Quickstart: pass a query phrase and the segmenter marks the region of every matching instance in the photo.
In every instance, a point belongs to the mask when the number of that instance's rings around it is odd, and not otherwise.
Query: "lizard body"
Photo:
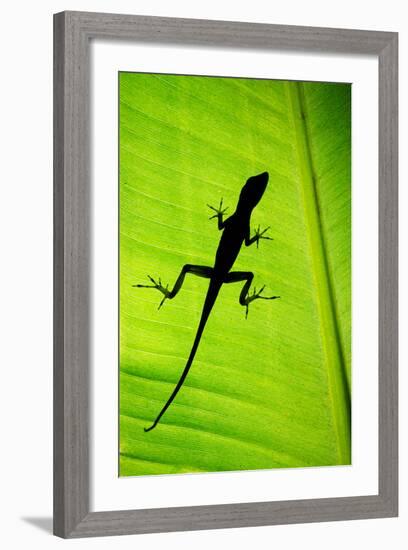
[[[141,288],[154,288],[160,291],[164,296],[159,306],[159,310],[165,300],[174,298],[179,291],[184,281],[185,275],[189,273],[210,279],[209,285],[204,303],[200,320],[194,341],[186,364],[179,380],[172,393],[151,426],[143,430],[147,432],[154,429],[180,390],[191,367],[207,321],[221,288],[223,284],[245,281],[239,300],[240,304],[246,307],[247,316],[249,303],[256,299],[276,299],[280,296],[261,296],[264,286],[256,294],[256,288],[251,296],[248,293],[254,276],[252,272],[236,271],[231,270],[238,256],[243,243],[248,246],[256,242],[258,247],[259,239],[273,239],[263,235],[269,228],[262,231],[258,228],[251,239],[250,234],[250,220],[252,212],[261,199],[267,186],[269,176],[266,171],[255,176],[250,177],[242,188],[235,212],[225,220],[223,218],[227,208],[222,209],[222,199],[218,209],[208,205],[215,213],[210,219],[217,218],[218,222],[218,229],[223,231],[216,253],[213,267],[188,264],[184,265],[172,291],[161,284],[161,279],[157,282],[149,275],[152,285],[132,285]]]

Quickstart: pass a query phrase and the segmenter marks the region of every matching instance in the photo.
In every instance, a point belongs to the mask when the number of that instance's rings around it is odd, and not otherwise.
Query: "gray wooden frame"
[[[54,15],[54,370],[54,534],[65,538],[140,533],[224,528],[397,516],[398,507],[397,416],[397,171],[398,33],[287,26],[233,22],[77,12],[64,12]],[[92,38],[122,39],[167,44],[186,44],[353,54],[372,54],[379,58],[379,395],[379,494],[353,497],[136,510],[91,512],[89,505],[89,338],[90,256],[89,111],[89,43]]]

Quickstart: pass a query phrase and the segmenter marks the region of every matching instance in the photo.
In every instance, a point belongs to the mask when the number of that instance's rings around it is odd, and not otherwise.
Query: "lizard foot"
[[[259,247],[259,240],[262,239],[269,240],[273,240],[273,238],[263,235],[271,228],[269,227],[261,231],[259,224],[258,227],[255,231],[255,235],[257,248]],[[261,292],[263,290],[262,288]]]
[[[157,283],[149,274],[148,277],[153,284],[149,285],[144,285],[140,284],[132,285],[133,287],[142,288],[153,288],[158,290],[164,295],[158,307],[158,309],[160,309],[167,298],[168,299],[170,296],[170,292],[168,289],[168,284],[164,287],[162,284],[160,276]]]
[[[252,294],[248,294],[248,295],[245,299],[246,314],[245,316],[247,319],[248,315],[249,309],[249,304],[253,301],[257,299],[262,299],[269,300],[278,299],[281,297],[279,296],[261,296],[262,293],[265,288],[264,284],[258,292],[256,291],[256,287],[254,287]]]
[[[222,208],[223,204],[223,199],[221,199],[220,204],[218,208],[216,208],[208,204],[207,205],[209,208],[215,212],[216,213],[209,218],[210,220],[217,217],[221,217],[227,212],[228,208],[229,207]]]

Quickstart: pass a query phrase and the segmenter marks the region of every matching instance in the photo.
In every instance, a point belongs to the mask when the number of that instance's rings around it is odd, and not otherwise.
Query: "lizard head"
[[[264,193],[268,183],[269,176],[268,172],[263,172],[263,173],[250,177],[246,182],[241,191],[238,204],[239,208],[243,208],[251,211],[258,204],[262,197]]]

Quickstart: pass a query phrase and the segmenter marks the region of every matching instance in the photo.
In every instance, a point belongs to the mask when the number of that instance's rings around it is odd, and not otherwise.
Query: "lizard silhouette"
[[[223,219],[228,208],[222,208],[222,198],[218,208],[206,205],[216,213],[208,219],[218,218],[218,229],[223,231],[217,250],[213,267],[188,264],[184,265],[178,277],[172,290],[167,289],[169,285],[163,286],[160,277],[157,282],[149,275],[151,285],[136,284],[131,286],[141,288],[154,288],[161,292],[164,296],[159,305],[159,310],[166,299],[173,299],[181,289],[186,274],[190,273],[202,277],[210,279],[209,285],[196,335],[185,367],[175,388],[153,423],[149,428],[144,428],[145,433],[155,428],[181,388],[191,367],[207,321],[220,290],[223,284],[245,281],[239,297],[239,303],[246,308],[246,318],[248,314],[248,306],[255,299],[274,300],[281,296],[262,296],[265,285],[257,292],[255,287],[251,295],[249,291],[254,275],[251,271],[231,271],[243,243],[247,246],[256,243],[258,248],[259,239],[274,240],[264,234],[268,231],[269,227],[261,231],[259,225],[254,236],[250,238],[250,220],[252,212],[261,199],[267,186],[269,177],[267,171],[248,178],[241,191],[235,212],[225,220]]]

